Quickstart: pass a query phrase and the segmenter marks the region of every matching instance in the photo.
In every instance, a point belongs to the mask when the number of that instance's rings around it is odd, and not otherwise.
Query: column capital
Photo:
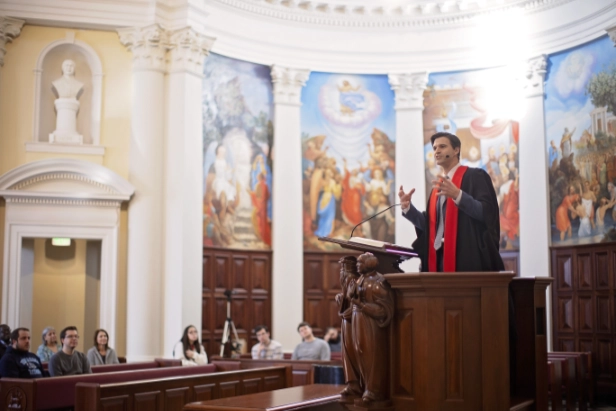
[[[614,47],[616,47],[616,25],[614,25],[606,29],[606,31],[610,38],[613,42],[614,43]]]
[[[11,42],[12,40],[20,35],[23,24],[24,25],[25,21],[8,17],[0,16],[0,68],[4,63],[4,57],[6,53],[6,49],[5,47],[6,43]]]
[[[170,54],[169,59],[169,72],[185,71],[198,76],[203,76],[203,66],[205,59],[208,55],[216,39],[202,34],[190,27],[187,27],[170,32],[169,39]]]
[[[166,72],[166,53],[170,47],[169,42],[169,32],[158,24],[154,24],[144,27],[136,27],[117,29],[121,43],[133,53],[133,70],[136,71],[150,70]]]
[[[544,82],[547,71],[547,57],[545,54],[531,59],[526,62],[526,71],[523,79],[521,79],[523,88],[524,88],[526,97],[533,97],[545,94],[544,93]]]
[[[297,106],[301,105],[301,89],[306,83],[310,74],[310,70],[288,68],[275,65],[271,65],[271,74],[273,86],[274,102],[276,104],[297,105]]]
[[[423,110],[423,95],[424,91],[427,87],[428,79],[428,72],[420,72],[418,73],[411,73],[389,74],[388,77],[391,88],[395,93],[395,110],[405,109]]]

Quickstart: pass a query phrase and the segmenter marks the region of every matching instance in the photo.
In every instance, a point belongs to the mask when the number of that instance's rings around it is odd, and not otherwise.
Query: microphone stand
[[[379,212],[362,221],[359,223],[352,229],[351,234],[349,238],[349,241],[353,236],[354,230],[359,226],[377,216],[387,211],[396,206],[402,205],[399,203],[395,204],[394,204]]]

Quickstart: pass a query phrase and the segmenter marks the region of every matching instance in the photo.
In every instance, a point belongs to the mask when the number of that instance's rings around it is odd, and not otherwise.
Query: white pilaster
[[[405,191],[415,188],[415,192],[412,197],[412,202],[418,209],[423,210],[426,204],[425,185],[425,165],[423,153],[424,140],[423,127],[423,93],[426,88],[428,77],[427,71],[422,73],[394,74],[389,74],[389,82],[395,93],[396,127],[396,194],[402,184]],[[396,213],[396,244],[409,247],[416,238],[415,230],[412,224],[402,216],[399,207]],[[419,272],[419,259],[414,259],[404,263],[401,268],[406,272]]]
[[[202,101],[203,64],[215,39],[201,35],[191,28],[183,28],[169,34],[169,63],[166,84],[165,112],[166,116],[164,143],[164,232],[163,241],[164,265],[162,299],[164,309],[162,325],[163,337],[163,355],[170,355],[185,326],[191,324],[201,330],[202,296],[202,273],[203,235],[202,231],[203,197],[203,156]]]
[[[549,212],[548,163],[545,136],[544,105],[544,81],[547,63],[547,57],[543,55],[528,61],[526,74],[523,83],[526,99],[525,114],[520,121],[519,161],[520,199],[519,207],[520,223],[520,277],[550,276],[550,254],[549,250],[551,233]],[[551,305],[551,293],[547,291],[548,347],[551,347],[551,328],[552,324]]]
[[[613,25],[606,29],[606,31],[610,38],[614,43],[615,48],[616,46],[616,25]]]
[[[6,54],[6,49],[5,47],[7,43],[12,41],[14,38],[18,37],[21,32],[22,27],[25,21],[8,17],[0,16],[0,67],[4,65],[4,57]]]
[[[272,246],[273,252],[272,277],[272,336],[286,348],[294,347],[297,343],[297,326],[303,319],[303,263],[302,196],[301,143],[300,119],[301,91],[309,76],[309,71],[272,66],[271,73],[274,90],[274,156],[272,200],[273,213],[276,217],[272,222]]]
[[[163,278],[163,230],[164,181],[163,156],[165,121],[164,102],[166,57],[168,33],[157,24],[142,28],[118,29],[120,40],[133,54],[133,97],[129,161],[129,181],[136,187],[136,194],[128,209],[127,327],[127,357],[129,361],[147,360],[162,354],[171,355],[162,351],[163,329],[161,320],[164,312],[161,287]]]

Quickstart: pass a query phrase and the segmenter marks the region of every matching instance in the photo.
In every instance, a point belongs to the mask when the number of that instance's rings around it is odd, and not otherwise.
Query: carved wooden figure
[[[356,400],[355,405],[373,408],[389,407],[389,398],[389,327],[394,314],[394,293],[382,274],[377,272],[378,261],[376,257],[370,253],[364,253],[358,258],[357,269],[361,275],[355,283],[355,289],[350,291],[350,296],[352,307],[352,332],[355,354],[358,361],[360,374],[360,385],[363,390],[362,400]]]

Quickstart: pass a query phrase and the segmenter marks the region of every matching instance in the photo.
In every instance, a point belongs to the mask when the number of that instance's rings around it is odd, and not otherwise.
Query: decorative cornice
[[[38,197],[16,196],[12,196],[11,194],[4,192],[0,192],[0,195],[5,198],[7,203],[11,203],[47,205],[58,205],[81,206],[85,206],[108,207],[117,208],[121,206],[122,201],[114,200],[90,200],[84,199],[56,198]]]
[[[273,86],[274,99],[274,103],[277,104],[295,105],[297,106],[301,105],[301,90],[310,76],[310,70],[293,69],[274,65],[271,68],[271,74]]]
[[[120,42],[130,50],[133,54],[133,71],[151,70],[164,72],[166,69],[166,54],[170,47],[169,42],[169,32],[158,24],[154,24],[144,27],[125,28],[117,30],[120,38]]]
[[[196,31],[193,28],[187,27],[172,32],[169,37],[169,45],[170,49],[169,56],[169,72],[186,71],[198,76],[203,76],[203,65],[205,58],[208,56],[216,38],[206,36]]]
[[[389,74],[388,78],[392,89],[395,93],[395,110],[406,109],[423,110],[423,94],[428,82],[428,72],[422,72],[420,73],[398,74]]]
[[[606,31],[608,34],[610,38],[614,43],[614,47],[616,47],[616,25],[614,25],[606,29]]]
[[[4,63],[4,57],[7,51],[5,47],[6,43],[11,42],[14,38],[18,37],[21,32],[22,27],[25,21],[8,17],[0,16],[0,68]]]
[[[525,95],[528,97],[532,97],[544,94],[544,82],[547,71],[547,55],[541,55],[541,56],[528,60],[526,67],[526,72],[523,80],[523,87],[525,91]]]
[[[502,0],[444,0],[429,2],[420,2],[416,0],[399,1],[389,5],[384,5],[380,2],[375,2],[370,6],[345,1],[293,0],[210,0],[215,3],[220,3],[232,8],[281,20],[286,20],[294,24],[299,22],[309,24],[372,29],[393,28],[414,28],[425,29],[430,27],[439,28],[471,23],[476,17],[498,12],[504,12],[515,9],[521,9],[527,13],[534,13],[555,7],[575,0],[513,0],[504,5]]]
[[[11,190],[22,190],[30,185],[46,181],[61,180],[70,180],[83,182],[100,188],[109,193],[116,193],[118,192],[109,186],[90,179],[86,176],[72,173],[49,173],[47,174],[38,175],[19,182],[8,189]]]

